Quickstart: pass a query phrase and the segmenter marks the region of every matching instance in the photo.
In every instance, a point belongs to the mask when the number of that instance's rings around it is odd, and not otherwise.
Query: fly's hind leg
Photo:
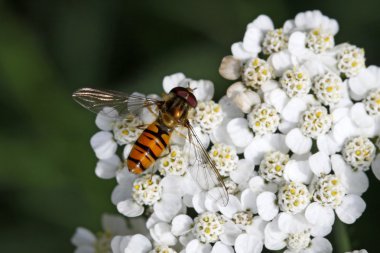
[[[170,154],[172,150],[171,149],[171,144],[168,144],[167,148],[168,150],[169,151],[165,154],[160,156],[160,158],[162,158],[166,157]]]

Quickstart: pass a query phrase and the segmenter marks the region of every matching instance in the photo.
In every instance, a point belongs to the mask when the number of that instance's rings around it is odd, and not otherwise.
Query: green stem
[[[333,251],[338,252],[346,252],[351,250],[351,246],[349,237],[346,225],[339,220],[336,220],[334,227],[334,236],[335,246],[337,248]]]

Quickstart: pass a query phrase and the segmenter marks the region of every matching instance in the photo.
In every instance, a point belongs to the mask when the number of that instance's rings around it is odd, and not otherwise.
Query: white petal
[[[287,69],[291,68],[294,64],[294,62],[290,53],[286,50],[275,53],[274,53],[268,58],[268,62],[272,67],[274,71],[276,76],[278,77],[282,76],[282,75]]]
[[[251,162],[245,159],[239,159],[238,163],[237,164],[237,169],[233,171],[230,173],[230,177],[235,183],[239,184],[242,188],[247,188],[244,186],[247,186],[249,180],[255,172],[254,173],[254,169],[255,165]]]
[[[130,199],[127,199],[127,200],[120,202],[117,204],[117,208],[120,213],[128,217],[136,217],[141,215],[144,211],[144,207],[143,207],[139,205],[134,201]]]
[[[307,105],[305,101],[304,100],[300,98],[295,97],[291,99],[290,99],[286,106],[283,109],[281,113],[284,119],[290,122],[298,122],[303,111],[304,111],[307,109]]]
[[[331,233],[332,229],[332,226],[322,226],[314,225],[311,229],[311,235],[314,237],[324,237]]]
[[[287,213],[283,212],[279,214],[278,219],[278,226],[281,231],[285,233],[297,233],[307,230],[309,225],[305,218],[306,217],[302,214],[298,214],[294,215]]]
[[[278,81],[271,79],[262,84],[261,89],[261,90],[264,94],[265,97],[265,94],[268,94],[272,91],[280,87],[281,86]],[[265,98],[264,99],[265,101]]]
[[[197,100],[200,101],[207,101],[211,100],[214,94],[214,85],[211,81],[207,80],[200,80],[194,81],[196,80],[191,80],[189,84],[190,88],[194,89],[193,93]]]
[[[306,59],[310,57],[310,54],[308,49],[306,49],[306,34],[302,32],[295,32],[289,37],[288,48],[290,53],[301,59]]]
[[[272,192],[274,193],[277,191],[278,187],[278,185],[274,183],[265,182],[265,180],[260,176],[255,176],[250,179],[249,184],[250,190],[254,193],[260,193],[266,191]]]
[[[99,178],[108,179],[115,177],[116,173],[117,170],[121,168],[122,164],[120,158],[115,154],[110,157],[110,158],[98,161],[96,166],[95,171],[96,174]]]
[[[219,209],[222,214],[231,219],[234,214],[239,211],[242,211],[242,207],[240,202],[238,198],[233,195],[231,195],[230,194],[228,203],[226,206],[222,205],[219,205]]]
[[[243,48],[247,51],[251,53],[256,54],[260,52],[261,51],[260,42],[263,38],[263,33],[258,28],[252,27],[251,29],[247,29],[244,36],[243,41]]]
[[[333,248],[331,244],[327,239],[319,237],[315,237],[317,238],[313,238],[311,242],[311,246],[308,252],[304,252],[307,253],[331,253],[333,250]]]
[[[218,203],[223,203],[220,201],[221,195],[221,188],[219,187],[215,187],[207,192],[205,199],[205,206],[207,210],[212,212],[216,212],[219,210],[218,205]]]
[[[164,194],[163,194],[161,199],[159,202],[155,203],[153,208],[158,218],[164,221],[169,222],[178,214],[182,207],[182,204],[181,197],[175,194],[170,193],[166,193]]]
[[[137,234],[131,237],[127,247],[124,249],[124,253],[145,253],[149,252],[152,248],[152,245],[150,241],[144,236],[140,234]]]
[[[247,29],[249,29],[253,27],[257,28],[264,32],[275,29],[272,21],[267,15],[259,15],[256,19],[247,25]]]
[[[319,151],[324,153],[328,155],[331,155],[336,153],[339,152],[340,148],[341,148],[340,146],[334,139],[331,134],[317,136],[317,146]]]
[[[298,124],[293,122],[289,122],[285,120],[281,121],[279,126],[278,128],[280,132],[286,135],[287,134],[293,129],[297,127],[298,125]]]
[[[246,147],[244,151],[244,158],[252,162],[256,165],[260,164],[260,163],[262,159],[265,154],[266,153],[270,151],[279,151],[285,153],[287,153],[289,149],[288,148],[285,144],[285,136],[281,134],[269,134],[259,137],[258,136],[254,138],[252,142]]]
[[[181,244],[181,245],[186,247],[186,245],[190,242],[195,239],[195,237],[193,233],[188,233],[184,235],[179,237],[179,241]]]
[[[334,223],[335,217],[333,209],[329,207],[325,207],[316,202],[313,202],[306,208],[305,215],[306,218],[311,224],[321,226],[332,226]]]
[[[154,225],[154,227],[150,229],[150,233],[152,237],[158,244],[172,246],[176,244],[177,243],[177,239],[176,238],[171,232],[171,226],[168,224],[164,222],[161,222]]]
[[[129,144],[125,145],[125,146],[123,150],[123,158],[126,159],[127,159],[129,155],[131,150],[132,150],[133,145],[132,144]]]
[[[348,117],[350,112],[350,108],[347,108],[343,107],[341,108],[337,108],[333,110],[331,114],[332,116],[333,122],[335,123],[341,120],[346,117]]]
[[[341,181],[342,185],[346,188],[346,193],[351,193],[360,195],[368,189],[369,185],[369,181],[367,175],[362,171],[354,171],[343,159],[341,155],[333,155],[331,157],[332,167],[335,173]]]
[[[242,232],[237,225],[230,221],[227,221],[224,225],[224,231],[219,237],[219,238],[224,244],[232,246],[235,244],[236,239]]]
[[[240,73],[241,65],[242,65],[241,61],[237,59],[230,55],[228,56],[226,56],[223,58],[219,68],[219,74],[224,78],[228,80],[235,80],[239,78],[240,77]]]
[[[257,199],[257,203],[258,213],[263,220],[268,221],[272,220],[278,214],[279,210],[279,209],[276,203],[276,196],[274,193],[270,192],[263,192],[258,195]]]
[[[378,154],[372,163],[371,168],[373,173],[378,180],[380,180],[380,154]]]
[[[284,90],[278,88],[269,92],[268,96],[265,97],[267,97],[266,102],[274,106],[277,111],[280,112],[283,110],[283,109],[287,104],[289,100],[287,95]]]
[[[304,154],[310,151],[311,150],[312,142],[311,138],[304,136],[299,128],[296,128],[292,130],[286,135],[286,137],[285,141],[290,150],[297,154]]]
[[[161,184],[162,187],[164,192],[167,193],[171,193],[180,196],[184,195],[184,187],[183,189],[184,183],[184,178],[181,176],[171,175],[167,175],[162,179]]]
[[[75,232],[75,233],[71,239],[71,243],[78,247],[82,245],[92,245],[95,243],[96,239],[95,235],[89,230],[85,228],[79,227],[78,227]]]
[[[104,131],[100,131],[91,137],[90,143],[94,151],[97,158],[100,159],[107,159],[111,157],[116,152],[117,146],[116,142],[113,140],[113,136],[112,133]]]
[[[312,180],[313,174],[309,166],[308,161],[299,161],[291,160],[286,164],[284,172],[284,176],[287,181],[292,181],[301,183],[305,184],[309,184]]]
[[[124,249],[126,248],[130,241],[131,240],[131,236],[114,236],[112,239],[111,244],[112,252],[115,253],[124,253]]]
[[[191,230],[192,228],[193,222],[192,218],[186,215],[182,214],[177,216],[173,219],[172,224],[171,232],[176,236],[180,236],[185,234]]]
[[[358,130],[357,128],[349,117],[345,117],[335,124],[332,128],[332,135],[334,139],[338,145],[343,145],[346,140],[351,137],[354,136],[358,135]]]
[[[195,210],[196,210],[197,213],[202,213],[206,211],[205,203],[206,195],[207,193],[203,191],[194,194],[192,202]]]
[[[249,129],[248,125],[248,121],[244,118],[235,118],[228,123],[226,128],[228,133],[229,134],[232,141],[236,146],[244,148],[245,147],[251,143],[253,139],[253,134]]]
[[[165,76],[163,80],[163,87],[165,92],[168,93],[175,87],[177,87],[181,81],[182,82],[186,78],[184,74],[182,73],[177,73],[167,76]]]
[[[204,244],[199,241],[196,239],[194,239],[187,244],[186,249],[186,253],[210,253],[212,248],[210,244]]]
[[[352,106],[350,113],[351,118],[355,124],[359,127],[369,127],[373,126],[375,122],[374,121],[373,117],[369,116],[366,111],[365,106],[363,103],[357,103]]]
[[[347,224],[351,224],[355,222],[362,214],[366,208],[366,204],[362,198],[356,195],[352,194],[345,196],[341,204],[336,210],[337,215],[341,221]]]
[[[254,213],[257,213],[257,208],[256,199],[258,194],[253,192],[249,189],[245,189],[241,194],[241,200],[242,206],[244,210],[250,210]]]
[[[375,76],[373,71],[377,67],[370,66],[370,67],[361,71],[360,71],[358,75],[349,79],[348,83],[350,90],[351,95],[357,100],[359,100],[364,99],[367,93],[370,89],[375,88],[376,82],[376,76]]]
[[[243,47],[243,43],[241,42],[236,42],[238,43],[233,43],[231,47],[231,51],[234,57],[235,58],[239,60],[246,60],[253,57],[257,56],[258,52],[247,52]]]
[[[319,178],[321,175],[322,174],[329,174],[331,170],[331,163],[329,157],[325,153],[321,152],[317,152],[309,157],[309,163],[310,167],[314,174],[318,176]]]
[[[238,236],[235,243],[235,249],[236,253],[258,253],[262,252],[263,247],[263,243],[262,240],[259,239],[252,235],[244,234],[242,234]]]
[[[242,112],[233,102],[228,96],[223,96],[218,102],[221,107],[225,117],[230,118],[236,118],[243,117],[244,115]],[[260,103],[260,100],[257,102]],[[258,96],[257,93],[256,95]]]
[[[257,238],[261,238],[263,241],[264,237],[264,230],[268,222],[261,219],[261,217],[257,216],[256,215],[253,219],[252,224],[247,226],[246,227],[246,232],[251,235],[253,235]]]
[[[110,107],[105,107],[99,114],[98,112],[95,122],[98,128],[104,131],[109,131],[113,129],[113,126],[115,122],[115,118],[117,118],[118,112],[112,108]]]
[[[154,225],[155,225],[160,222],[162,222],[157,216],[154,212],[147,220],[145,225],[147,229],[150,229],[154,227]]]
[[[234,253],[234,251],[232,247],[226,245],[221,242],[216,242],[212,249],[211,253]]]
[[[279,250],[285,247],[286,246],[286,242],[285,241],[288,236],[288,234],[281,231],[278,226],[277,222],[277,218],[271,222],[267,224],[264,231],[265,235],[264,239],[265,241],[265,247],[269,249],[270,250]]]

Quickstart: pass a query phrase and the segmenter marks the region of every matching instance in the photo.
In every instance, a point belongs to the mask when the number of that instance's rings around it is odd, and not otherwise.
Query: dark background
[[[96,159],[89,144],[90,137],[97,131],[94,121],[94,116],[73,102],[70,95],[75,89],[85,86],[109,88],[130,92],[135,91],[161,94],[162,90],[161,82],[165,75],[180,71],[195,79],[209,79],[214,81],[216,88],[216,98],[220,98],[229,84],[218,75],[218,66],[223,56],[230,54],[230,44],[242,39],[247,24],[260,14],[268,14],[278,27],[301,11],[319,8],[325,14],[338,20],[341,29],[336,38],[337,42],[350,42],[366,49],[367,64],[380,64],[380,1],[369,1],[242,1],[213,0],[209,1],[163,1],[79,0],[63,1],[41,0],[0,0],[0,108],[1,112],[0,157],[0,252],[73,252],[70,238],[79,224],[98,232],[100,228],[100,217],[103,212],[116,212],[109,200],[115,182],[98,179],[94,173]],[[374,253],[380,248],[378,239],[380,232],[379,205],[380,183],[369,171],[371,189],[363,196],[367,203],[367,211],[355,224],[346,227],[352,249],[365,248]],[[342,244],[343,237],[329,236],[334,245]]]

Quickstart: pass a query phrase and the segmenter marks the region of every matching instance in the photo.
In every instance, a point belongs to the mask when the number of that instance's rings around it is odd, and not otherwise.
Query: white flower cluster
[[[144,109],[138,115],[120,119],[109,119],[99,114],[95,123],[102,130],[92,137],[91,144],[99,161],[95,171],[98,176],[106,179],[116,177],[117,184],[111,197],[119,212],[128,217],[144,217],[147,230],[135,235],[116,234],[108,235],[107,248],[115,252],[164,252],[203,253],[215,252],[260,253],[264,248],[275,251],[284,249],[288,253],[302,253],[333,252],[332,244],[325,238],[331,231],[336,216],[346,224],[353,224],[364,212],[366,205],[361,196],[370,187],[366,172],[370,169],[380,181],[380,67],[372,66],[366,67],[364,50],[346,43],[336,45],[334,37],[338,31],[338,23],[317,11],[300,13],[276,30],[269,16],[261,15],[248,25],[242,41],[232,44],[232,54],[222,60],[219,70],[220,74],[227,79],[236,81],[218,102],[213,101],[214,87],[212,82],[204,80],[194,81],[179,73],[164,77],[163,86],[166,93],[176,86],[192,87],[199,104],[190,114],[190,120],[196,133],[222,177],[228,193],[228,201],[226,205],[220,200],[221,186],[207,182],[208,188],[201,187],[207,177],[213,177],[212,171],[198,171],[191,162],[195,159],[186,141],[187,129],[177,128],[171,138],[171,149],[155,162],[154,167],[141,175],[131,174],[121,161],[126,159],[134,142],[142,131],[141,125],[148,124],[154,121],[156,108]],[[123,147],[123,158],[116,155],[119,146]],[[91,245],[95,245],[98,239],[91,237]],[[81,247],[80,243],[72,241],[77,247]],[[109,252],[96,250],[82,252]],[[105,108],[108,113],[117,113]]]

